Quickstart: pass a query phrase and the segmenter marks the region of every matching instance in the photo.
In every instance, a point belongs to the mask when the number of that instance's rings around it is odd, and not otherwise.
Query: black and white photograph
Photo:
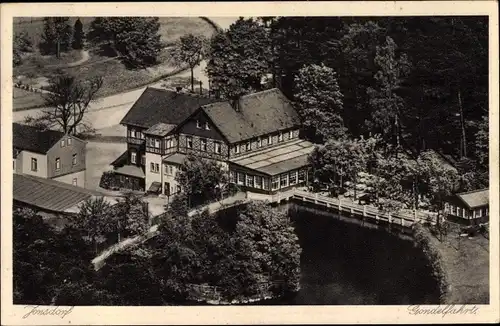
[[[12,174],[12,204],[6,203],[2,184],[2,204],[12,206],[12,231],[2,230],[12,234],[12,305],[21,307],[24,320],[51,313],[64,323],[80,307],[113,306],[206,308],[210,307],[311,306],[400,306],[408,316],[432,314],[429,307],[440,306],[436,320],[447,314],[466,317],[499,300],[490,292],[492,276],[498,286],[498,270],[491,274],[490,216],[498,238],[498,216],[489,211],[492,200],[498,202],[498,179],[490,192],[490,166],[498,170],[498,138],[491,152],[491,117],[499,114],[491,111],[492,70],[490,56],[492,21],[489,14],[407,15],[335,15],[335,11],[317,15],[248,15],[242,11],[219,17],[215,6],[209,16],[169,15],[167,3],[154,15],[88,15],[86,11],[12,16],[12,72],[9,90],[9,120],[1,122],[12,126],[10,145],[1,134],[4,147],[12,150],[12,164],[2,149],[2,174]]]

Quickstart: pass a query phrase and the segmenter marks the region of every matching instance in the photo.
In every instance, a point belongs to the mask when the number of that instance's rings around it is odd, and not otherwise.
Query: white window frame
[[[78,164],[77,155],[77,153],[76,153],[72,155],[72,165],[75,166]]]
[[[287,173],[285,173],[280,175],[280,188],[285,188],[289,186],[289,174]],[[282,181],[285,180],[285,185],[282,184]]]
[[[255,176],[254,179],[254,187],[258,189],[262,189],[263,185],[263,177],[261,176]],[[256,181],[259,180],[259,182]]]
[[[78,179],[77,178],[73,178],[72,181],[72,185],[74,186],[78,186],[77,181]]]
[[[246,179],[245,173],[239,172],[237,172],[237,184],[242,185],[246,184],[245,183],[245,179]]]
[[[150,162],[150,170],[151,172],[155,172],[155,166],[153,162]]]
[[[207,150],[208,144],[207,146],[208,142],[206,138],[200,138],[200,150],[206,152]]]
[[[268,145],[272,145],[273,143],[273,139],[272,135],[269,135],[268,138]]]
[[[289,133],[289,139],[293,139],[293,130],[290,130]]]
[[[222,144],[220,142],[216,141],[215,143],[214,141],[214,147],[215,153],[220,154],[221,154],[222,150]]]
[[[278,175],[274,176],[273,176],[271,180],[271,190],[276,190],[280,189],[280,176]],[[276,182],[277,187],[273,186],[275,185]]]
[[[262,140],[263,139],[259,138],[257,140],[257,148],[261,148],[262,146]]]
[[[205,130],[210,130],[210,126],[209,126],[208,122],[205,122]]]
[[[476,218],[482,217],[482,209],[480,208],[476,210]]]
[[[67,146],[70,146],[72,143],[72,138],[68,137],[67,142]]]
[[[158,149],[160,148],[160,140],[155,138],[154,141],[154,147]]]
[[[61,149],[63,147],[65,147],[65,139],[63,139],[60,141],[60,145]]]
[[[281,131],[278,136],[278,142],[283,142],[283,134]]]
[[[37,160],[36,158],[31,158],[31,171],[36,171],[34,172],[38,171],[38,167]]]
[[[59,171],[61,168],[61,162],[60,158],[56,158],[55,161],[55,167],[56,171]]]
[[[247,173],[246,177],[246,181],[245,179],[246,182],[245,185],[248,187],[252,187],[253,189],[254,185],[254,176],[252,175],[248,175]]]
[[[201,129],[201,125],[199,119],[197,119],[196,122],[196,128]]]
[[[191,136],[186,136],[186,147],[192,149],[193,147],[193,137]]]
[[[251,151],[251,141],[248,141],[245,145],[245,150],[247,151]]]
[[[306,180],[306,171],[303,169],[302,169],[298,171],[297,180],[298,183],[305,182]],[[302,174],[303,179],[301,180],[300,178]]]
[[[130,137],[132,138],[136,138],[136,133],[135,129],[130,129]]]
[[[288,182],[290,186],[296,185],[298,182],[298,171],[292,171],[294,172],[290,172],[289,181],[290,182]],[[294,176],[295,181],[292,184],[292,178],[290,177]]]
[[[239,154],[240,152],[240,146],[241,145],[238,144],[234,145],[234,152],[235,154]]]

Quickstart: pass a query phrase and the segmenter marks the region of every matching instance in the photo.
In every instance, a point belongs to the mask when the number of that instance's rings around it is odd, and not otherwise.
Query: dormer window
[[[246,151],[250,151],[251,149],[251,142],[250,141],[246,143]]]
[[[283,134],[281,131],[278,136],[278,142],[282,142],[283,140]]]
[[[199,120],[196,120],[196,127],[199,129],[201,129],[201,125]]]
[[[270,145],[274,142],[273,141],[272,135],[269,135],[268,138],[268,145]]]
[[[240,145],[235,145],[234,148],[234,152],[237,154],[241,153],[240,152]]]
[[[208,122],[205,122],[205,130],[210,130],[210,126],[209,126]]]

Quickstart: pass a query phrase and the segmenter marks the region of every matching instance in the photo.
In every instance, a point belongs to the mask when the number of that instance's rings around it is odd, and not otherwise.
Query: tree
[[[19,33],[14,36],[13,47],[13,62],[14,66],[20,65],[22,62],[22,54],[33,51],[32,44],[31,40],[29,38],[26,33],[27,32],[22,32],[20,33]]]
[[[104,197],[99,197],[97,198],[90,198],[86,200],[80,205],[78,214],[73,220],[74,223],[78,228],[87,232],[87,238],[91,244],[93,244],[95,254],[99,253],[97,245],[103,238],[116,229],[113,215],[111,213],[110,204],[105,201]]]
[[[487,169],[489,165],[489,122],[487,116],[483,116],[483,117],[478,126],[478,130],[476,133],[476,143],[475,141],[476,148],[475,153],[478,161],[480,165],[481,165]]]
[[[69,50],[71,46],[72,29],[69,23],[69,17],[44,17],[44,30],[42,36],[42,40],[39,45],[41,53],[46,54],[56,54],[57,58],[59,58],[61,53]]]
[[[180,185],[182,190],[186,195],[189,203],[188,207],[192,207],[199,204],[214,200],[220,197],[220,190],[222,186],[228,182],[227,173],[220,164],[213,160],[206,159],[193,155],[188,155],[181,166],[179,173],[176,174],[176,180]]]
[[[95,77],[91,79],[83,81],[69,75],[61,75],[51,80],[47,90],[50,92],[43,94],[45,105],[50,109],[44,110],[41,116],[33,118],[29,118],[31,124],[48,127],[59,127],[64,133],[73,134],[77,133],[79,127],[86,127],[83,119],[88,111],[89,106],[96,98],[98,92],[102,86],[103,82],[103,77]]]
[[[132,67],[143,67],[153,65],[157,63],[158,56],[163,46],[160,40],[159,30],[160,26],[158,17],[111,17],[107,18],[99,17],[92,21],[87,34],[87,40],[96,46],[100,46],[105,52],[121,57],[126,64]]]
[[[401,129],[401,122],[405,107],[405,103],[402,97],[397,94],[405,77],[409,71],[409,63],[405,54],[401,54],[396,58],[396,45],[394,41],[391,37],[387,36],[384,46],[377,46],[374,62],[378,70],[374,77],[376,84],[376,88],[369,87],[367,91],[370,98],[370,103],[373,109],[372,114],[372,118],[377,130],[383,134],[387,138],[392,135],[395,140],[396,147],[400,147]]]
[[[337,82],[336,73],[330,68],[323,65],[313,65],[306,66],[299,70],[298,74],[295,79],[296,87],[296,101],[298,112],[302,119],[304,127],[307,128],[309,137],[314,140],[323,142],[330,138],[340,139],[346,136],[346,129],[344,126],[342,116],[343,104],[342,100],[343,96]]]
[[[194,67],[199,64],[204,54],[206,41],[203,36],[196,36],[192,34],[188,34],[181,37],[178,43],[174,52],[174,60],[179,64],[185,64],[187,63],[191,71],[191,89],[194,93]]]
[[[73,30],[73,40],[72,45],[73,49],[75,49],[79,50],[83,48],[85,35],[83,29],[83,25],[80,20],[79,17],[75,22]]]
[[[210,43],[209,60],[207,64],[207,72],[211,83],[211,87],[215,89],[219,95],[226,99],[234,99],[242,95],[262,90],[261,79],[270,71],[269,64],[271,57],[270,41],[265,28],[257,21],[252,18],[248,19],[241,18],[231,25],[227,32],[218,32],[212,39]]]
[[[150,216],[147,203],[139,197],[130,192],[129,192],[124,195],[122,199],[119,199],[117,204],[113,208],[113,213],[116,224],[116,228],[119,242],[122,237],[127,237],[144,234],[148,229],[150,222]]]

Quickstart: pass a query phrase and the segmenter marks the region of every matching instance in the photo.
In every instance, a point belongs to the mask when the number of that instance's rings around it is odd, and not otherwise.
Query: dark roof
[[[184,161],[186,157],[186,155],[181,153],[175,153],[163,159],[163,162],[179,164],[179,165],[183,164]]]
[[[166,135],[177,126],[173,124],[168,124],[160,122],[155,124],[151,127],[144,131],[144,134],[147,134],[159,136],[164,136]]]
[[[202,108],[221,132],[222,132],[229,142],[233,143],[253,138],[280,130],[291,128],[300,124],[300,122],[298,114],[290,102],[278,88],[268,90],[243,96],[239,99],[239,111],[237,111],[231,106],[229,102],[219,102],[206,105]]]
[[[488,205],[489,203],[489,189],[480,189],[482,190],[477,190],[461,193],[456,194],[458,198],[459,198],[470,208],[474,208]]]
[[[278,146],[274,146],[231,159],[231,162],[269,175],[274,175],[300,168],[301,167],[309,165],[308,160],[308,156],[314,149],[314,145],[308,141],[298,139],[298,140],[291,141]]]
[[[63,132],[51,130],[41,131],[39,129],[26,125],[19,124],[17,123],[13,123],[13,146],[17,148],[43,154],[45,154],[64,136]]]
[[[216,101],[215,99],[173,91],[147,87],[145,90],[120,122],[122,124],[127,124],[147,128],[149,128],[160,122],[167,124],[172,124],[176,125],[182,122],[198,108],[206,104]]]
[[[22,174],[13,174],[13,200],[54,212],[77,211],[75,206],[79,205],[81,202],[93,196],[102,196],[102,194],[79,187],[63,183],[58,181]]]

